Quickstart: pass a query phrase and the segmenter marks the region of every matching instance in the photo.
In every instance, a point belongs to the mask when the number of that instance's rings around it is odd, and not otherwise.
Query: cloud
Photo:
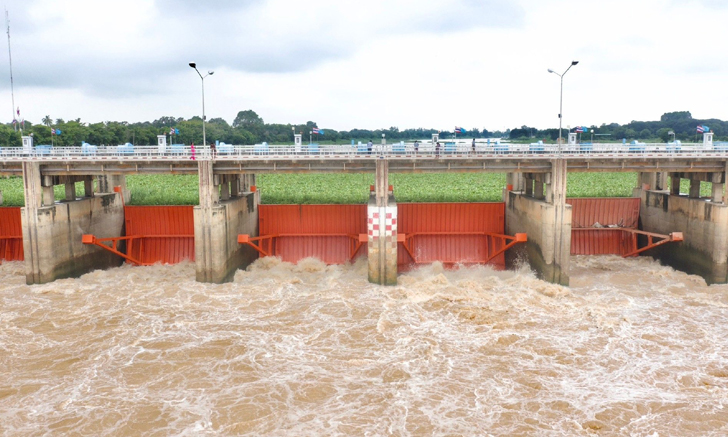
[[[205,69],[228,68],[240,72],[283,73],[310,70],[324,63],[348,58],[372,42],[396,35],[415,33],[442,34],[466,31],[473,28],[515,26],[522,22],[523,11],[506,0],[435,0],[428,2],[405,0],[396,1],[374,0],[352,3],[335,0],[317,0],[305,2],[278,0],[225,0],[208,3],[193,0],[131,0],[119,1],[69,0],[62,2],[51,0],[10,1],[15,75],[20,86],[77,88],[92,94],[121,95],[128,93],[151,93],[164,89],[170,75],[178,74],[192,59]]]

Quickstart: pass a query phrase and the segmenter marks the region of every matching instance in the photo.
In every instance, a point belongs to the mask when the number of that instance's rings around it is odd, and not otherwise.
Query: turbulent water
[[[234,283],[221,285],[196,284],[193,264],[118,268],[39,286],[25,286],[22,262],[0,264],[0,436],[104,435],[187,436],[226,435],[285,436],[433,436],[537,435],[728,436],[728,286],[706,286],[702,280],[662,266],[648,258],[572,257],[570,289],[539,281],[528,271],[498,272],[485,267],[444,270],[436,264],[400,276],[397,287],[379,287],[366,282],[366,265],[327,266],[311,258],[296,266],[273,259],[260,260],[247,271],[238,271]]]

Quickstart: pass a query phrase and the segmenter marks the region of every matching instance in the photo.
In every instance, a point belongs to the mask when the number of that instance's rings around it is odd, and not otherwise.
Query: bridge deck
[[[707,149],[699,145],[668,149],[659,145],[636,149],[630,145],[611,145],[612,149],[593,147],[584,151],[571,146],[559,151],[552,148],[531,150],[528,145],[501,150],[497,146],[481,147],[474,152],[470,149],[444,149],[440,151],[421,149],[417,151],[393,145],[381,146],[369,153],[354,146],[333,146],[301,150],[290,147],[271,147],[263,150],[256,146],[237,146],[212,153],[211,148],[197,148],[193,154],[191,147],[161,150],[157,147],[147,146],[121,150],[115,147],[35,149],[29,151],[18,148],[5,148],[0,151],[0,175],[22,175],[22,163],[28,161],[39,162],[45,175],[149,174],[196,174],[198,160],[213,160],[215,174],[246,173],[351,172],[367,173],[374,172],[376,160],[384,159],[389,162],[389,171],[404,173],[435,172],[525,172],[540,173],[550,171],[552,159],[566,159],[568,172],[624,172],[647,171],[696,172],[725,172],[728,150]]]

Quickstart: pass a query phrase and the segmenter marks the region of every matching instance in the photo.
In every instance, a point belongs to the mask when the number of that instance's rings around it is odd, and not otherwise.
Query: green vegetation
[[[257,181],[263,204],[350,204],[367,202],[370,185],[374,183],[373,174],[271,174],[258,176]],[[502,190],[505,185],[505,175],[496,173],[462,173],[458,174],[390,174],[398,202],[494,202],[501,201]],[[136,175],[127,177],[127,185],[133,194],[130,205],[197,205],[199,201],[198,192],[198,179],[196,175]],[[636,173],[569,173],[567,184],[567,197],[630,197],[637,182]],[[23,194],[22,179],[17,177],[0,178],[0,189],[4,197],[4,206],[24,206]],[[55,186],[56,201],[65,198],[64,186]],[[701,196],[711,196],[710,184],[704,182],[701,186]],[[686,194],[689,190],[689,181],[683,180],[680,191]],[[83,183],[76,183],[77,196],[84,196]]]
[[[132,194],[131,205],[195,205],[199,204],[199,180],[197,175],[135,175],[126,177],[128,188]]]

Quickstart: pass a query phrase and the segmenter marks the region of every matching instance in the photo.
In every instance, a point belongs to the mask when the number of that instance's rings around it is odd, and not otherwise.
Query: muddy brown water
[[[607,257],[572,257],[570,288],[539,281],[528,269],[501,272],[480,266],[446,271],[437,263],[399,276],[399,286],[385,288],[367,283],[366,263],[329,267],[312,258],[293,265],[274,259],[259,260],[247,271],[238,271],[232,284],[213,285],[194,282],[194,264],[119,268],[37,286],[26,286],[21,262],[0,264],[0,436],[86,435],[204,436],[213,435],[306,436],[471,436],[500,435],[728,436],[728,286],[706,286],[702,279],[671,270],[648,258],[626,259]]]

